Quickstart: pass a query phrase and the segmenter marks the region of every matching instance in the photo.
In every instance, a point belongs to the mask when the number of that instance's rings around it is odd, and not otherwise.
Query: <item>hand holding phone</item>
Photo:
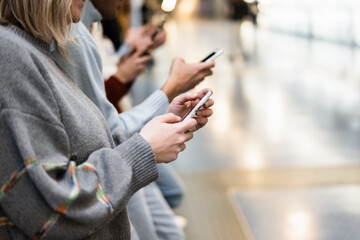
[[[191,117],[192,117],[196,116],[196,112],[203,106],[213,93],[212,91],[208,91],[207,93],[200,101],[191,111],[187,116],[183,118],[183,121]]]
[[[163,29],[164,23],[165,25],[166,20],[163,20],[157,27],[156,31],[151,35],[152,42],[153,41],[154,41],[158,33],[162,31]]]
[[[215,59],[221,55],[222,55],[224,51],[221,49],[219,48],[215,50],[202,60],[199,62],[209,62]]]

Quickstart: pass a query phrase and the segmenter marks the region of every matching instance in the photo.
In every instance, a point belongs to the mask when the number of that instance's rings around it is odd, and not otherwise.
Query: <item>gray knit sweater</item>
[[[125,205],[134,192],[157,178],[157,173],[154,155],[150,146],[139,134],[128,136],[123,132],[117,132],[112,136],[100,111],[92,103],[57,67],[51,59],[48,44],[13,26],[5,27],[0,25],[0,208],[0,239],[40,239],[130,239],[130,230]]]

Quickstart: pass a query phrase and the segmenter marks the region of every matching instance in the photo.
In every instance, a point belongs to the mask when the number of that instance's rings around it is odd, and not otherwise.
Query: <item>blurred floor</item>
[[[188,21],[171,21],[166,24],[168,35],[167,44],[155,52],[155,65],[135,84],[132,93],[135,103],[141,100],[164,82],[168,74],[172,58],[178,56],[182,57],[188,62],[197,62],[215,48],[222,47],[226,53],[216,60],[216,65],[213,76],[205,80],[197,89],[208,87],[213,88],[215,101],[214,114],[207,126],[198,132],[174,164],[181,174],[188,187],[188,191],[184,204],[176,211],[190,220],[186,231],[187,239],[248,239],[258,236],[247,222],[250,217],[240,213],[242,205],[233,207],[234,197],[230,189],[246,194],[253,189],[270,189],[308,187],[319,186],[337,186],[341,194],[342,184],[360,184],[360,49],[276,33],[254,28],[250,23],[242,24],[241,37],[237,38],[236,30],[240,26],[228,21],[190,20]],[[273,219],[280,219],[261,212],[256,216],[270,224]],[[327,214],[316,216],[316,211],[313,216],[318,221],[326,220]],[[255,238],[258,239],[321,239],[319,238],[290,238]],[[305,198],[301,202],[305,208],[310,204]],[[274,195],[271,201],[286,194],[286,190],[283,194]],[[360,218],[360,213],[355,211],[354,217]],[[338,199],[350,197],[339,194]],[[276,225],[286,227],[280,223]]]
[[[235,203],[246,219],[252,235],[252,239],[264,239],[268,240],[291,239],[324,240],[354,240],[359,238],[360,232],[359,226],[360,222],[360,207],[359,203],[360,197],[360,185],[343,185],[341,186],[336,186],[278,189],[256,190],[240,190],[234,191]]]

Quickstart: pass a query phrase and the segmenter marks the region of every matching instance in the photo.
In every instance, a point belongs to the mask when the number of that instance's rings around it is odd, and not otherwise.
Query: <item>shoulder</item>
[[[71,30],[74,41],[68,41],[67,45],[68,53],[71,63],[67,61],[62,58],[54,51],[52,51],[52,55],[55,60],[62,68],[66,73],[70,75],[73,80],[78,84],[81,89],[82,84],[87,84],[88,80],[97,79],[98,78],[102,79],[102,66],[101,57],[98,50],[97,46],[92,37],[88,29],[85,27],[83,23],[79,22],[78,24],[73,25]]]
[[[18,84],[20,84],[24,77],[24,72],[32,73],[35,68],[34,62],[32,59],[32,55],[36,55],[30,51],[29,43],[27,42],[18,35],[5,26],[5,27],[0,25],[0,68],[1,76],[0,81],[1,91],[7,91],[6,89]]]
[[[74,41],[68,41],[67,44],[68,54],[70,59],[73,64],[69,64],[62,59],[52,50],[53,57],[55,57],[55,60],[61,64],[59,65],[66,65],[66,70],[73,69],[74,67],[77,71],[85,68],[89,68],[89,65],[93,66],[97,65],[101,67],[101,58],[97,46],[92,37],[89,31],[82,22],[78,23],[73,25],[71,29],[71,33]]]
[[[34,47],[30,42],[23,38],[12,30],[0,25],[0,94],[0,101],[4,107],[14,109],[31,114],[38,106],[46,104],[56,108],[56,104],[51,93],[52,91],[48,83],[50,81],[49,68],[50,64],[44,53]]]
[[[21,31],[23,30],[11,28],[6,26],[0,25],[0,67],[2,75],[2,79],[5,78],[12,78],[14,72],[23,72],[27,71],[32,70],[36,67],[37,63],[42,62],[35,59],[41,58],[44,54],[39,51],[35,46],[23,37],[22,37],[21,33],[17,33],[16,31]]]
[[[26,33],[18,28],[11,28],[7,26],[0,25],[0,66],[2,78],[11,78],[14,71],[15,72],[23,72],[36,69],[40,66],[42,66],[44,61],[39,59],[47,59],[47,56],[34,45],[37,40],[33,39],[29,40],[30,34]],[[34,42],[30,41],[34,40]]]
[[[5,42],[1,42],[4,43],[6,42],[4,41],[9,41],[11,38],[12,37],[16,35],[11,31],[10,30],[8,26],[2,25],[0,23],[0,39]],[[4,46],[4,44],[1,44],[0,47]]]
[[[9,27],[1,25],[0,26],[0,43],[1,41],[0,48],[0,55],[2,59],[7,57],[7,60],[12,60],[12,58],[21,57],[24,53],[24,51],[22,51],[28,44],[27,42],[15,33],[9,29]]]

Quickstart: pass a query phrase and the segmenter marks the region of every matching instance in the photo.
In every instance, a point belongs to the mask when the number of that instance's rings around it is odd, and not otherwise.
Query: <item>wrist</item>
[[[119,68],[118,67],[118,71],[113,75],[120,83],[124,84],[124,85],[129,83],[130,81],[131,83],[131,79],[128,78],[130,77],[127,77],[125,72],[121,70],[123,69]]]
[[[176,87],[169,84],[168,85],[169,79],[162,87],[161,89],[165,94],[167,97],[169,101],[170,104],[174,98],[178,95],[176,89]]]
[[[139,134],[140,134],[141,137],[148,143],[151,148],[156,160],[156,162],[158,162],[156,150],[153,143],[152,144],[151,137],[147,135],[147,133],[142,130],[144,129],[142,129]]]
[[[111,76],[118,81],[120,83],[124,85],[126,84],[126,81],[121,77],[117,74],[115,74]]]

